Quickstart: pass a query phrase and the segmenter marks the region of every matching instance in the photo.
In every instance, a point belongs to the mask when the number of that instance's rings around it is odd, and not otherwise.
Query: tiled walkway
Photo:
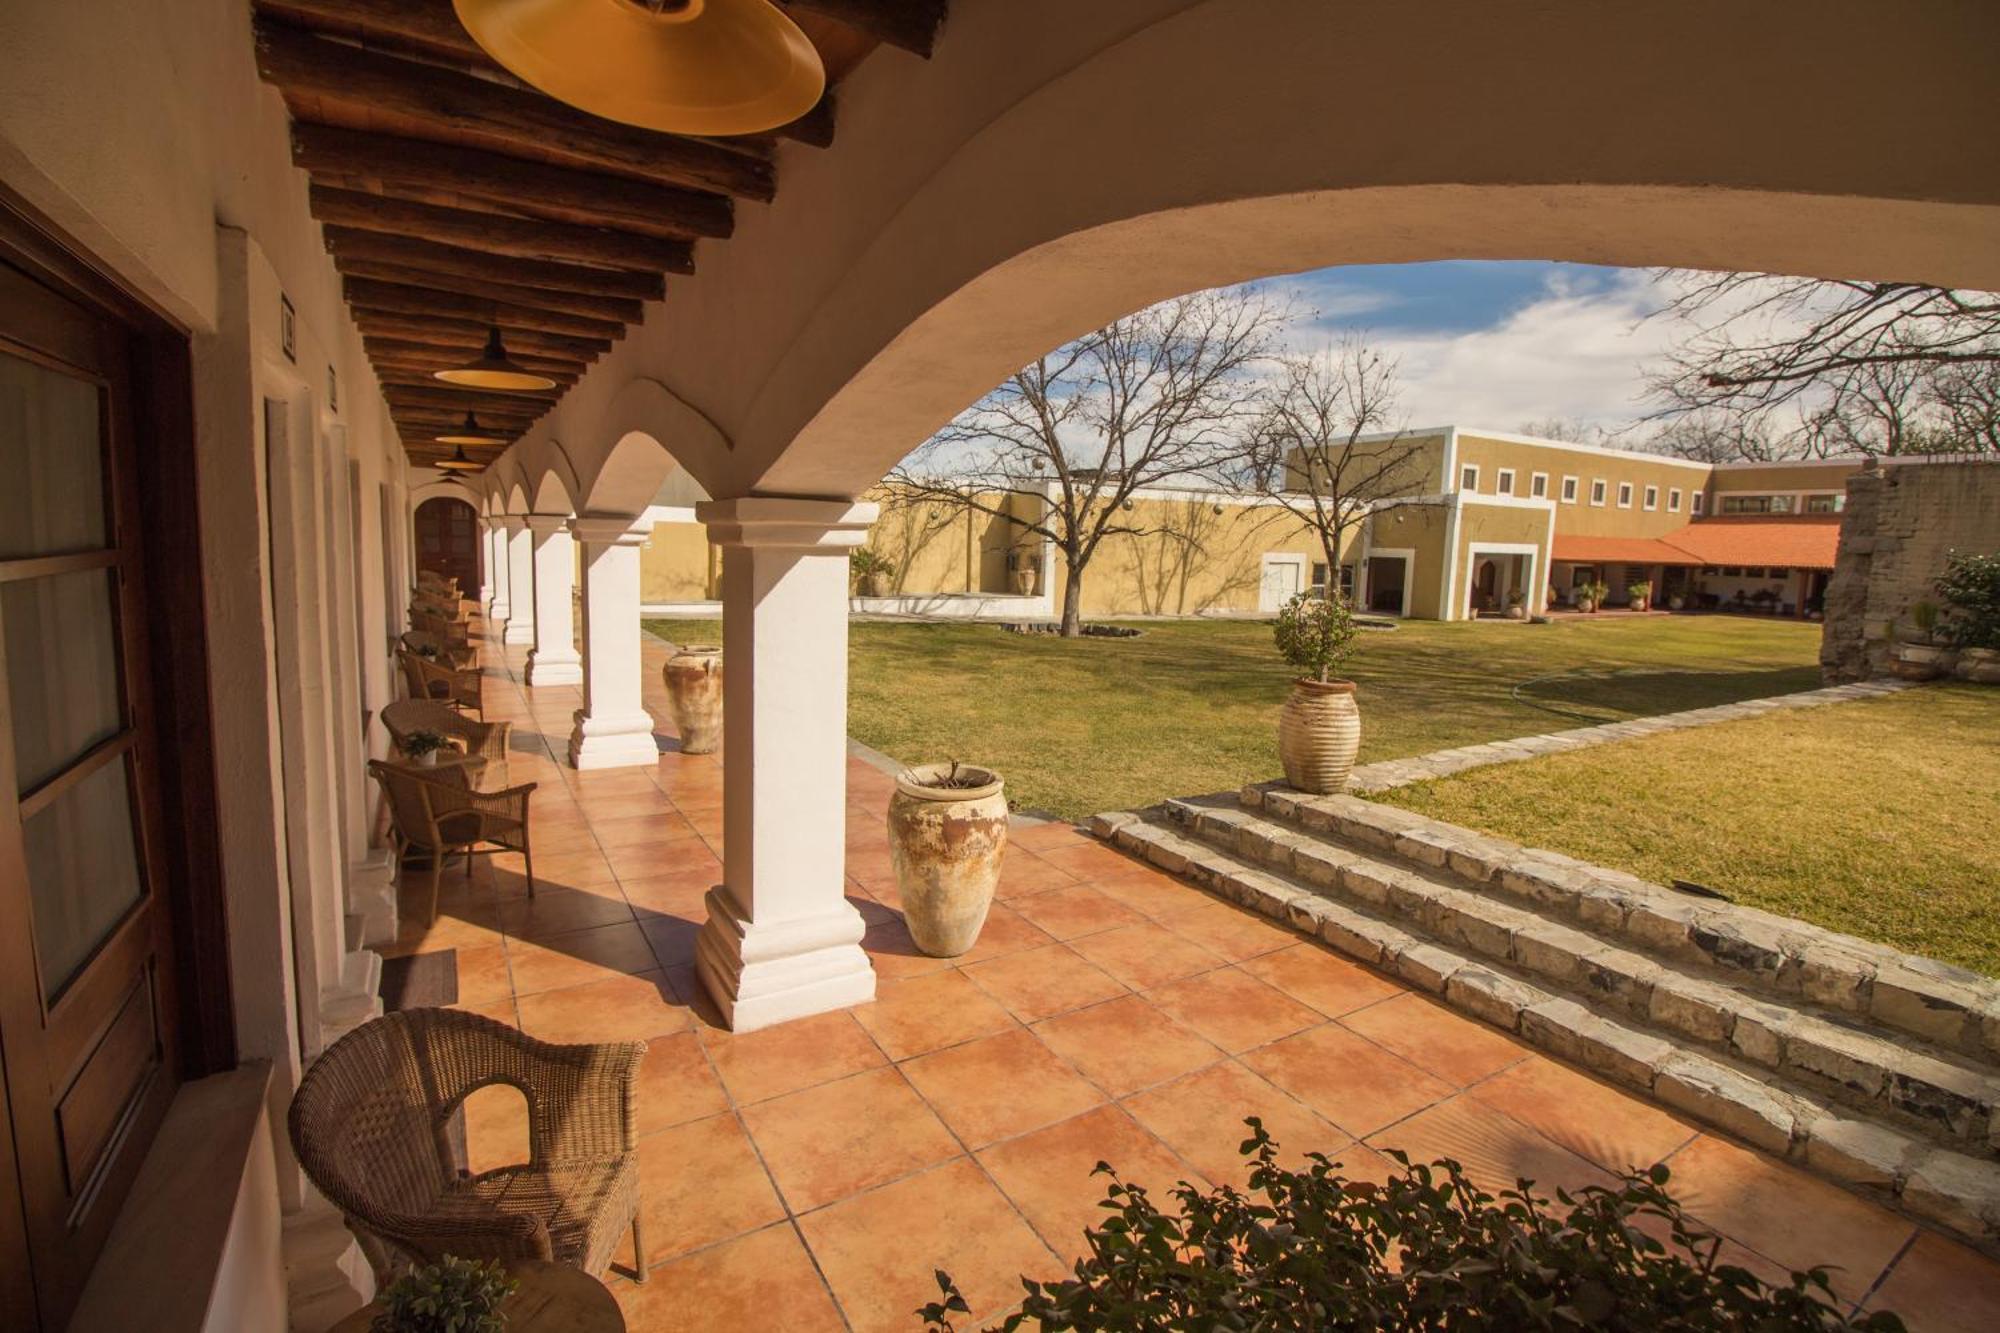
[[[1322,1149],[1362,1175],[1385,1169],[1374,1147],[1457,1158],[1490,1187],[1527,1175],[1543,1190],[1609,1180],[1609,1170],[1665,1159],[1690,1210],[1727,1237],[1730,1257],[1773,1276],[1789,1264],[1834,1263],[1843,1295],[1900,1310],[1921,1330],[1991,1329],[2000,1300],[2000,1268],[1880,1208],[1572,1071],[1277,927],[1056,825],[1017,830],[994,911],[975,952],[949,963],[918,955],[900,921],[882,821],[891,781],[857,760],[849,764],[848,878],[881,982],[875,1003],[739,1037],[718,1028],[690,966],[705,890],[720,877],[721,787],[717,760],[665,751],[656,769],[577,774],[559,763],[578,692],[520,687],[521,652],[489,647],[488,717],[517,719],[514,780],[531,780],[538,895],[531,903],[505,860],[466,879],[450,870],[437,926],[407,928],[397,950],[457,949],[462,1003],[555,1041],[648,1040],[640,1099],[648,1283],[613,1282],[635,1333],[701,1329],[912,1329],[937,1267],[952,1272],[982,1316],[1018,1298],[1017,1274],[1056,1276],[1069,1265],[1104,1187],[1088,1173],[1101,1158],[1149,1186],[1236,1178],[1242,1116],[1258,1113],[1287,1150]],[[469,1107],[470,1148],[479,1167],[521,1159],[526,1135],[518,1094],[489,1088]],[[659,647],[647,643],[648,708],[664,722]]]

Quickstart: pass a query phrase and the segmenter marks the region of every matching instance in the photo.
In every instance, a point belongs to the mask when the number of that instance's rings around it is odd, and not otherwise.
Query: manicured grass
[[[2000,968],[2000,689],[1942,685],[1870,701],[1782,713],[1478,770],[1385,793],[1382,799],[1412,810],[1632,872],[1663,884],[1677,877],[1715,888],[1744,903],[1994,975]]]
[[[849,733],[906,763],[955,757],[992,766],[1006,776],[1015,806],[1073,817],[1276,777],[1275,724],[1292,673],[1275,657],[1270,624],[1244,621],[1136,622],[1141,638],[1072,640],[1011,634],[993,626],[863,622],[851,626]],[[1365,632],[1347,672],[1360,685],[1364,761],[1815,687],[1818,627],[1770,620],[1713,616],[1558,622],[1553,624],[1408,622],[1393,631]],[[647,628],[672,642],[719,641],[715,622],[648,621]]]

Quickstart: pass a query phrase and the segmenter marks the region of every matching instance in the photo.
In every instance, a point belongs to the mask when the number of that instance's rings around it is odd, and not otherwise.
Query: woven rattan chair
[[[639,1281],[645,1280],[636,1143],[636,1079],[645,1043],[559,1045],[538,1041],[507,1025],[458,1009],[420,1008],[389,1013],[354,1030],[325,1051],[306,1072],[288,1113],[290,1138],[304,1172],[363,1240],[382,1281],[409,1263],[430,1263],[449,1255],[496,1260],[531,1258],[572,1265],[595,1277],[604,1274],[629,1227]],[[454,1161],[448,1125],[469,1094],[493,1083],[517,1088],[528,1105],[530,1161],[468,1176]]]
[[[478,668],[458,669],[445,662],[426,658],[407,650],[399,650],[398,655],[412,698],[437,700],[483,713],[482,676]]]
[[[421,593],[431,595],[434,599],[454,604],[461,597],[459,581],[456,577],[447,577],[431,571],[420,571],[417,581],[417,590]]]
[[[529,799],[537,784],[520,784],[490,793],[472,789],[465,764],[447,764],[430,768],[370,759],[368,769],[382,785],[391,814],[392,834],[399,863],[413,852],[430,857],[430,922],[437,921],[440,876],[445,859],[457,852],[467,856],[466,874],[470,879],[473,855],[504,850],[521,852],[528,896],[534,896],[529,821]]]
[[[416,732],[427,731],[443,736],[465,754],[485,759],[490,765],[508,762],[512,721],[482,722],[467,717],[449,704],[439,700],[405,699],[386,704],[381,713],[384,724],[400,751],[407,737]]]
[[[442,662],[458,670],[477,669],[479,652],[468,643],[452,643],[430,632],[413,629],[400,636],[403,647],[418,655]]]
[[[465,620],[445,614],[440,608],[419,603],[413,603],[410,615],[410,629],[430,634],[455,647],[466,646],[470,640],[470,626]]]

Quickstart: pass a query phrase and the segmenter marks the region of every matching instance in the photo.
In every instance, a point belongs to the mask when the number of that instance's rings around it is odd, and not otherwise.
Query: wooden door
[[[448,498],[434,498],[421,503],[415,514],[415,533],[418,570],[457,578],[461,595],[476,599],[480,584],[480,569],[477,515],[472,506],[462,501]]]
[[[146,561],[142,557],[132,331],[96,308],[0,257],[0,516],[0,1041],[15,1180],[0,1212],[17,1208],[40,1327],[63,1326],[177,1084],[176,995],[160,794],[161,736],[149,692]]]

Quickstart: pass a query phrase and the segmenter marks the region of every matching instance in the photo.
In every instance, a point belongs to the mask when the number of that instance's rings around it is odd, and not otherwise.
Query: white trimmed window
[[[1630,482],[1619,483],[1617,506],[1628,509],[1632,507],[1633,497],[1633,486]]]
[[[1531,497],[1540,499],[1547,498],[1549,476],[1545,473],[1536,472],[1531,474],[1531,484],[1530,493]]]
[[[1496,478],[1496,495],[1511,496],[1515,493],[1515,469],[1502,468],[1497,471]]]
[[[1691,495],[1691,513],[1696,516],[1702,515],[1704,511],[1705,499],[1705,492],[1697,491]]]
[[[1644,488],[1642,505],[1645,511],[1652,511],[1658,509],[1659,491],[1657,486],[1649,485]]]
[[[1669,488],[1667,495],[1667,510],[1671,513],[1679,513],[1681,509],[1683,492],[1678,488]]]
[[[1601,507],[1606,503],[1608,484],[1605,479],[1593,479],[1590,491],[1590,505]]]
[[[1477,492],[1478,488],[1480,468],[1475,464],[1464,464],[1461,469],[1461,490],[1472,492]]]
[[[1566,476],[1562,479],[1561,490],[1561,503],[1572,504],[1577,502],[1579,489],[1579,478],[1574,476]]]

